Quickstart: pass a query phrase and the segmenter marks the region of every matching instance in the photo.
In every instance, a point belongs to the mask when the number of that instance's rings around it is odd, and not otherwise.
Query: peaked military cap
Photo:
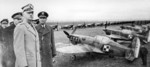
[[[4,19],[0,22],[3,23],[1,22],[6,21],[8,23],[9,22],[8,19]]]
[[[39,19],[32,20],[37,23],[35,24],[39,24]]]
[[[34,7],[33,6],[32,4],[28,4],[24,6],[23,5],[22,9],[24,12],[27,11],[32,11]]]
[[[12,18],[18,18],[22,16],[22,12],[16,12],[18,13],[14,13],[12,16]]]
[[[43,11],[39,13],[38,14],[39,19],[40,17],[44,17],[47,18],[49,16],[47,12]]]

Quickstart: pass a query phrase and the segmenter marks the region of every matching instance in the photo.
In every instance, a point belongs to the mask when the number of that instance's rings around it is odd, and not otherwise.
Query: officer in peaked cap
[[[140,50],[139,54],[142,61],[142,64],[146,66],[147,66],[147,58],[148,50],[145,45],[142,44],[140,48]]]
[[[15,12],[12,16],[13,20],[13,22],[16,26],[17,24],[22,22],[22,12],[18,12],[16,14]]]
[[[16,67],[41,67],[40,49],[39,41],[39,37],[36,29],[35,28],[34,24],[33,23],[33,17],[34,13],[33,6],[32,4],[28,4],[22,7],[23,13],[23,22],[17,25],[14,31],[14,50],[16,58]]]
[[[1,22],[1,24],[2,28],[6,28],[7,27],[9,22],[8,19],[3,19]]]
[[[14,30],[16,26],[16,24],[20,23],[21,22],[22,22],[21,16],[22,18],[22,13],[20,12],[18,12],[12,15],[13,20],[10,25],[11,26],[9,26],[4,29],[0,31],[0,38],[1,36],[3,43],[4,41],[4,45],[5,49],[2,49],[5,51],[3,55],[2,56],[2,61],[3,65],[2,63],[3,67],[15,67],[15,60],[16,60],[13,46],[13,36]],[[6,19],[7,22],[4,23],[7,23],[8,26],[8,19],[7,21]],[[10,62],[12,63],[9,63]]]
[[[4,20],[0,21],[1,25],[0,26],[0,42],[3,42],[5,39],[3,33],[4,35],[4,30],[8,25],[8,21],[9,23],[8,19],[2,19]]]
[[[48,13],[44,11],[40,11],[42,12],[38,13],[38,15],[40,23],[41,24],[45,26],[45,24],[49,15],[48,14]]]
[[[55,43],[54,37],[54,33],[53,28],[46,24],[48,16],[48,13],[44,11],[43,11],[38,14],[39,20],[39,25],[36,26],[36,28],[39,34],[39,37],[41,49],[40,51],[42,60],[41,59],[42,67],[53,67],[53,63],[52,62],[54,56],[55,58],[56,54],[55,44],[54,41]]]

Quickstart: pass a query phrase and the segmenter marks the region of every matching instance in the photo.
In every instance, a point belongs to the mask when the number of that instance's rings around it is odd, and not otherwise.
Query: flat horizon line
[[[105,21],[46,21],[49,22],[59,22],[64,23],[77,22],[125,22],[128,21],[126,22],[135,21],[150,21],[150,20],[110,20],[112,21],[107,20]]]

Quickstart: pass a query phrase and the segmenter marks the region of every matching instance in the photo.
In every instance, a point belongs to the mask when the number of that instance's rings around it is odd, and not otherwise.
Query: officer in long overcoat
[[[41,23],[37,26],[36,27],[37,31],[38,31],[40,43],[41,49],[40,51],[42,52],[40,52],[41,56],[42,67],[53,67],[52,62],[52,58],[56,55],[55,44],[54,39],[54,35],[53,28],[52,28],[46,24],[47,16],[48,18],[48,13],[43,11],[38,14],[39,19],[39,23]]]
[[[27,5],[23,7],[22,6],[23,12],[23,22],[17,25],[14,31],[14,50],[16,58],[16,67],[41,67],[41,62],[40,53],[39,49],[40,50],[39,40],[38,33],[34,26],[32,22],[33,18],[34,11],[33,10],[33,5],[31,4],[29,4]]]
[[[3,67],[15,67],[15,56],[13,46],[13,36],[14,30],[17,24],[22,22],[22,12],[18,12],[12,15],[13,21],[14,24],[11,25],[7,27],[3,30],[3,35],[4,41],[3,42],[4,46],[3,44],[3,50],[2,48],[3,51],[3,55],[2,53],[3,57],[2,55],[2,61]]]

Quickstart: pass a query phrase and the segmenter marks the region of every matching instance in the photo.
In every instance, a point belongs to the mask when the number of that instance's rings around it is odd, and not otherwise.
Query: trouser
[[[142,61],[143,65],[147,65],[147,55],[143,55],[145,56],[141,56]]]
[[[45,53],[45,55],[42,51],[41,53],[41,59],[42,67],[53,67],[52,60],[52,55],[49,53]]]
[[[12,48],[12,46],[8,46],[5,48],[3,48],[2,61],[2,66],[5,67],[15,67],[15,60],[16,60],[14,52]]]

